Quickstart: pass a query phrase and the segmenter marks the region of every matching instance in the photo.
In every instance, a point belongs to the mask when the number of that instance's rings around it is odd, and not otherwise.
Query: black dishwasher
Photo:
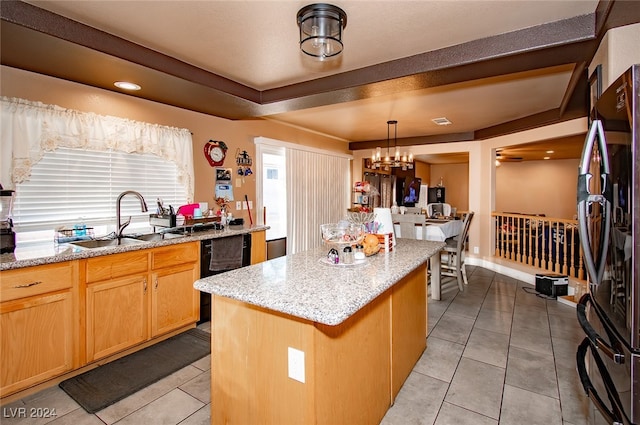
[[[211,240],[201,240],[201,270],[200,277],[202,278],[218,274],[225,272],[223,271],[212,271],[208,268],[211,262],[212,249],[211,251]],[[210,321],[211,317],[211,294],[205,292],[201,292],[200,299],[200,319],[198,323]],[[251,235],[248,233],[243,235],[242,258],[242,267],[250,265],[251,257]]]

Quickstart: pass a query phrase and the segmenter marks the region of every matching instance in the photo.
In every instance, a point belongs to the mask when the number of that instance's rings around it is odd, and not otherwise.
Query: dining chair
[[[451,211],[452,209],[450,204],[446,203],[431,203],[427,205],[427,213],[428,217],[433,217],[437,214],[447,217],[451,215]]]
[[[461,233],[456,237],[450,238],[445,241],[447,245],[440,251],[441,259],[441,276],[455,277],[460,291],[464,291],[465,286],[468,285],[465,266],[465,257],[466,241],[470,224],[475,212],[469,211],[463,216],[463,224]]]
[[[400,228],[400,233],[399,238],[413,239],[417,239],[416,234],[416,224],[421,225],[421,229],[422,240],[426,240],[426,217],[421,214],[392,214],[392,221],[399,224]]]

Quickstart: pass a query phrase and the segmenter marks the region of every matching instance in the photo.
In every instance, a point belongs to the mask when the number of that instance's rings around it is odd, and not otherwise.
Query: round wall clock
[[[220,141],[209,140],[204,147],[204,154],[207,159],[211,167],[223,165],[227,150],[227,146],[224,142]]]

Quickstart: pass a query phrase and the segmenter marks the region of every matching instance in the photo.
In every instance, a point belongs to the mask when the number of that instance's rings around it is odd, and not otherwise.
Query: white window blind
[[[132,229],[136,223],[148,223],[148,215],[156,211],[156,199],[161,197],[165,206],[172,205],[176,208],[187,202],[187,188],[179,180],[176,164],[151,154],[139,154],[116,151],[96,151],[67,148],[59,148],[54,151],[45,153],[43,158],[33,167],[30,180],[17,185],[13,213],[14,227],[21,232],[53,229],[60,226],[71,226],[80,222],[89,226],[108,225],[111,230],[115,229],[116,201],[119,194],[127,190],[140,191],[147,203],[150,212],[142,213],[139,200],[133,196],[125,196],[122,201],[122,213],[123,221],[132,216]]]
[[[318,246],[322,243],[319,225],[326,223],[337,222],[345,218],[350,199],[351,181],[350,165],[352,157],[348,155],[260,137],[255,140],[258,161],[263,161],[262,152],[269,152],[276,148],[284,149],[286,161],[286,197],[287,253],[290,254],[307,250]],[[261,197],[263,192],[262,186],[269,184],[267,176],[258,175],[258,209],[266,203]]]

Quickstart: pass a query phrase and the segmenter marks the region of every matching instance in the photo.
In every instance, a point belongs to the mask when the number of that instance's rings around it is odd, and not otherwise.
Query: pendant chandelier
[[[414,165],[413,156],[410,152],[408,156],[405,151],[401,157],[397,144],[397,120],[387,121],[387,142],[386,155],[383,157],[381,147],[377,147],[372,156],[372,168],[388,169],[389,167],[398,168],[402,168],[402,170],[413,169]],[[392,124],[394,127],[394,149],[395,153],[393,157],[391,157],[390,139],[390,128]]]

